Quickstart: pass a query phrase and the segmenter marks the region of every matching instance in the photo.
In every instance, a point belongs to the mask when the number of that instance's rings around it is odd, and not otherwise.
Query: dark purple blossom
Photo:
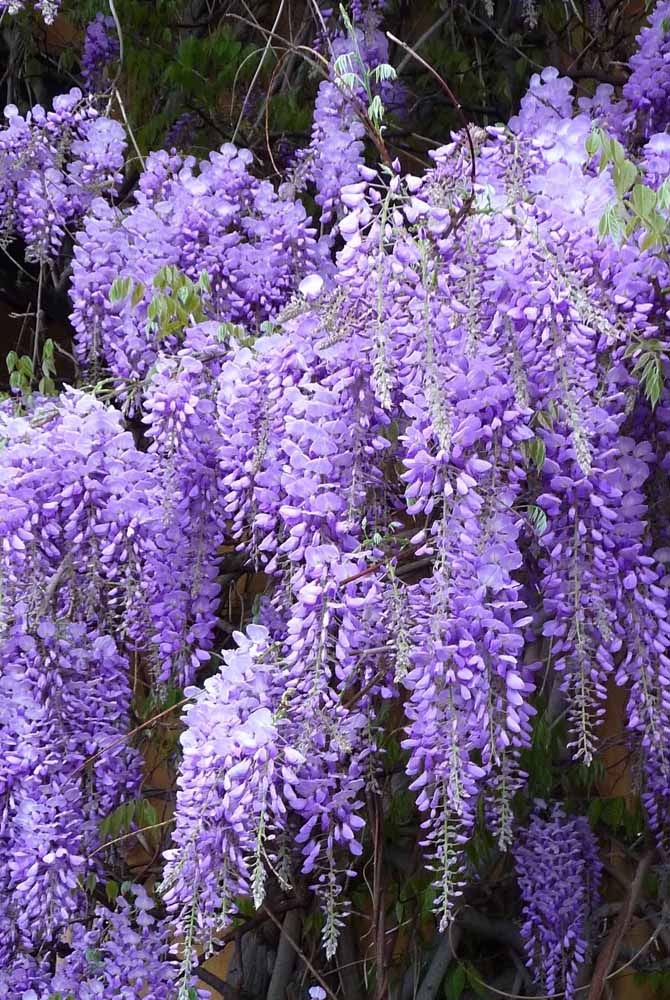
[[[550,995],[563,989],[567,1000],[573,997],[580,968],[588,956],[593,913],[599,902],[599,886],[602,866],[599,860],[597,844],[585,817],[568,817],[560,805],[555,805],[545,819],[540,808],[533,814],[514,851],[518,882],[522,894],[524,923],[522,929],[528,964],[542,990]]]

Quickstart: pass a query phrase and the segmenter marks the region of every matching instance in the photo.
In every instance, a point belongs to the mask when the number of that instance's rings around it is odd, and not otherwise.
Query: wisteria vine
[[[23,115],[10,105],[0,135],[0,232],[5,243],[18,238],[41,274],[72,249],[71,303],[80,384],[54,397],[7,398],[0,409],[0,980],[7,998],[193,996],[198,943],[223,933],[246,896],[261,908],[270,884],[307,887],[319,901],[326,960],[332,959],[352,904],[346,885],[361,874],[381,800],[377,779],[390,714],[401,732],[402,788],[413,796],[438,927],[448,928],[471,872],[466,846],[483,821],[501,851],[513,847],[524,910],[523,938],[537,983],[571,997],[585,958],[601,868],[589,823],[556,804],[547,819],[537,810],[524,830],[524,759],[547,694],[555,716],[566,715],[570,756],[588,767],[598,753],[601,720],[612,684],[627,688],[626,724],[649,826],[663,850],[670,821],[670,549],[654,511],[654,492],[666,476],[670,406],[663,386],[670,275],[663,239],[653,236],[668,220],[670,3],[653,13],[620,98],[607,86],[577,103],[569,81],[550,68],[533,77],[518,114],[508,124],[453,134],[421,175],[368,155],[384,141],[379,109],[393,92],[378,10],[367,10],[364,29],[335,38],[329,76],[319,87],[310,141],[280,186],[254,176],[252,154],[227,143],[202,161],[163,149],[148,156],[132,199],[116,204],[124,164],[125,130],[77,89]],[[128,741],[138,663],[156,690],[185,690],[173,834],[158,892],[183,944],[171,950],[143,886],[132,886],[109,908],[87,898],[108,850],[99,825],[142,784],[142,758]],[[266,583],[252,613],[227,642],[221,631],[222,561],[230,550]],[[87,33],[84,73],[90,91],[100,90],[117,49],[103,17]],[[316,228],[298,196],[311,191],[320,214]],[[629,211],[638,221],[611,229]]]

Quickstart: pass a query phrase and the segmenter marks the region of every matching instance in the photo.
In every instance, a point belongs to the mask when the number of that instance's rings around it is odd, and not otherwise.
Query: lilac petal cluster
[[[157,486],[162,500],[151,532],[145,541],[141,571],[142,598],[150,614],[150,638],[146,633],[147,622],[140,622],[139,642],[149,639],[155,676],[161,681],[176,679],[183,685],[210,656],[218,614],[219,593],[217,552],[224,541],[222,511],[217,485],[219,438],[215,422],[216,368],[216,349],[211,347],[207,332],[195,326],[189,333],[185,348],[175,357],[160,358],[149,381],[144,402],[146,435],[151,442],[149,450],[157,459]],[[197,358],[196,347],[209,348],[209,363]]]
[[[33,1000],[43,994],[49,995],[51,976],[48,960],[39,961],[30,957],[22,957],[0,968],[0,988],[3,996],[10,1000]]]
[[[192,113],[188,112],[184,112],[173,123],[167,133],[165,143],[167,149],[181,149],[188,148],[194,140],[194,135],[198,125],[198,117]]]
[[[236,896],[251,895],[258,907],[263,903],[268,863],[288,881],[296,874],[294,851],[299,851],[299,871],[316,874],[315,890],[322,897],[329,922],[323,932],[328,953],[332,954],[341,918],[334,909],[341,888],[337,854],[345,850],[355,857],[362,853],[357,834],[363,826],[358,798],[363,785],[361,762],[351,758],[351,750],[367,720],[360,714],[349,716],[332,696],[322,695],[323,657],[315,650],[314,661],[303,669],[285,670],[267,628],[250,624],[245,634],[235,634],[237,649],[224,652],[225,667],[199,690],[189,689],[195,700],[186,713],[187,728],[182,738],[183,758],[178,784],[177,825],[162,885],[165,903],[179,915],[180,924],[195,911],[198,927],[220,929],[234,911]],[[298,683],[304,692],[308,678],[312,688],[309,715],[303,710]],[[316,864],[325,856],[326,864]]]
[[[561,805],[555,805],[545,818],[540,803],[520,837],[514,850],[517,877],[522,896],[524,922],[522,930],[528,965],[543,991],[549,994],[564,990],[567,1000],[574,996],[579,970],[588,956],[593,912],[599,903],[599,888],[602,866],[599,860],[597,844],[586,819],[580,816],[568,816]]]
[[[564,120],[572,118],[572,81],[567,77],[561,77],[556,67],[546,67],[541,73],[532,75],[527,93],[522,99],[518,115],[511,118],[508,124],[515,132],[533,133],[537,126],[545,127],[549,121],[557,119]]]
[[[636,41],[636,50],[630,60],[631,74],[623,89],[623,99],[627,107],[627,124],[634,129],[639,138],[647,139],[654,133],[665,131],[670,121],[670,3],[664,1],[657,3],[652,12],[647,26],[642,29]]]
[[[236,634],[237,649],[223,653],[225,668],[204,683],[203,690],[186,689],[195,699],[185,714],[186,730],[181,739],[183,756],[178,783],[176,825],[161,888],[167,907],[180,911],[184,919],[194,907],[199,925],[225,925],[237,896],[252,893],[262,900],[264,829],[277,803],[272,779],[278,762],[276,745],[278,722],[270,701],[271,672],[276,664],[266,628],[250,625],[246,634]]]
[[[81,72],[88,92],[99,93],[104,90],[109,81],[110,69],[119,57],[119,42],[116,26],[113,18],[100,13],[88,24],[86,29],[81,60]]]
[[[120,183],[125,150],[125,137],[121,124],[101,115],[88,98],[84,98],[80,90],[74,88],[68,93],[54,98],[51,112],[36,104],[24,117],[13,104],[4,109],[5,126],[0,129],[0,177],[3,183],[0,198],[0,238],[5,242],[17,236],[25,242],[26,259],[43,263],[56,258],[62,250],[66,236],[77,226],[95,198],[102,194],[112,195]]]
[[[7,12],[10,15],[16,15],[20,13],[24,10],[33,7],[39,12],[44,21],[48,25],[53,24],[58,14],[60,6],[60,0],[33,0],[32,4],[26,2],[26,0],[0,0],[0,16]]]
[[[218,454],[219,475],[218,484],[225,514],[236,537],[246,536],[245,548],[256,565],[266,565],[272,557],[272,545],[280,507],[279,480],[283,456],[281,445],[286,417],[290,410],[289,392],[306,376],[306,360],[299,346],[284,338],[280,341],[272,336],[261,338],[256,351],[243,347],[225,361],[218,380],[217,427],[221,445]]]
[[[329,78],[321,83],[315,100],[311,141],[308,147],[298,152],[293,181],[299,188],[310,182],[315,187],[315,200],[321,209],[320,223],[324,226],[343,216],[347,203],[343,190],[359,181],[364,164],[364,148],[365,128],[363,121],[367,117],[370,94],[380,99],[384,108],[391,111],[402,111],[405,97],[403,87],[396,80],[386,80],[379,83],[370,75],[378,65],[388,63],[388,41],[380,26],[382,4],[358,4],[356,11],[351,12],[355,22],[353,39],[348,33],[339,33],[330,42],[332,61]],[[369,93],[359,84],[353,86],[342,77],[337,68],[337,57],[350,56],[352,71],[359,77],[368,76]]]
[[[644,172],[645,184],[657,190],[670,173],[670,136],[665,132],[653,134],[641,151],[641,168]]]
[[[598,725],[611,680],[628,689],[628,737],[642,764],[642,794],[651,827],[663,843],[670,801],[670,537],[655,513],[666,504],[670,413],[665,396],[653,411],[642,397],[632,352],[652,348],[666,328],[670,269],[661,250],[635,238],[601,239],[599,221],[615,193],[610,170],[596,173],[584,147],[593,122],[638,120],[645,145],[638,163],[657,187],[668,151],[659,97],[637,62],[633,71],[649,102],[631,89],[619,103],[604,93],[575,107],[570,83],[550,69],[534,79],[511,128],[471,129],[477,168],[464,135],[454,135],[422,176],[366,168],[355,101],[333,78],[320,87],[312,148],[297,169],[310,170],[326,233],[323,246],[288,184],[277,191],[251,174],[251,154],[227,144],[203,162],[163,150],[148,157],[131,207],[115,208],[95,185],[116,152],[117,126],[91,111],[76,92],[57,101],[53,112],[10,113],[0,141],[2,232],[21,234],[40,262],[60,252],[68,210],[86,218],[76,242],[72,294],[78,356],[92,376],[107,368],[145,431],[140,450],[118,411],[79,391],[29,406],[22,418],[0,409],[0,699],[0,887],[0,966],[40,997],[42,971],[34,956],[52,952],[64,929],[81,915],[101,818],[138,786],[138,761],[118,738],[129,729],[131,657],[142,656],[158,685],[192,683],[218,648],[220,551],[230,543],[266,578],[266,594],[202,688],[188,687],[172,846],[166,858],[163,895],[186,944],[180,982],[187,983],[194,936],[219,930],[244,894],[261,906],[270,877],[284,887],[306,879],[324,911],[324,949],[331,958],[348,908],[346,885],[366,864],[366,811],[375,800],[387,708],[402,718],[403,773],[396,780],[414,796],[439,924],[447,927],[467,873],[466,844],[482,811],[503,850],[513,839],[513,796],[525,783],[520,754],[530,744],[537,683],[565,699],[573,756],[588,763],[598,750]],[[515,851],[524,899],[529,962],[545,989],[571,992],[586,950],[599,873],[595,844],[584,823],[556,807],[547,819],[536,813]],[[154,276],[168,264],[202,284],[205,324],[193,318],[163,339],[150,310]],[[371,65],[387,58],[373,13],[356,37]],[[117,917],[124,949],[151,917],[138,895],[138,915]],[[110,950],[111,991],[139,989]],[[73,946],[70,979],[89,985],[88,957]],[[111,285],[120,276],[136,283],[135,295],[112,303]],[[87,770],[86,796],[77,775],[92,755],[113,743]],[[47,182],[53,193],[38,204],[38,189]]]
[[[649,518],[648,502],[644,492],[655,456],[651,443],[622,437],[617,465],[624,496],[624,515],[613,527],[620,542],[619,555],[621,570],[618,605],[625,608],[630,631],[616,675],[617,683],[629,686],[630,691],[627,709],[627,726],[634,743],[640,750],[643,776],[642,797],[650,826],[661,847],[666,844],[670,797],[670,761],[667,734],[670,728],[670,596],[666,571],[650,552],[647,523]]]
[[[80,1000],[93,1000],[102,996],[112,996],[127,1000],[136,1000],[140,996],[153,1000],[175,1000],[178,993],[178,964],[171,956],[171,949],[166,926],[160,926],[152,912],[156,904],[142,885],[136,884],[128,889],[131,901],[119,895],[114,911],[98,905],[89,925],[76,924],[69,933],[69,952],[58,964],[46,988],[36,989],[32,1000],[47,1000],[55,995],[76,997]],[[199,998],[209,995],[202,990],[195,993]]]
[[[218,320],[244,324],[253,330],[288,302],[304,275],[314,270],[322,256],[302,204],[278,196],[269,181],[259,181],[250,172],[251,154],[227,144],[202,162],[162,152],[149,157],[139,183],[135,205],[125,210],[114,209],[100,199],[95,202],[75,245],[71,294],[78,359],[89,371],[105,365],[117,379],[142,379],[159,353],[156,325],[146,319],[153,292],[152,282],[159,269],[172,264],[196,283],[203,271],[208,274],[211,290],[204,305],[209,315]],[[111,284],[120,275],[143,285],[145,290],[139,302],[109,300]],[[180,338],[174,337],[159,346],[176,350]]]
[[[295,172],[295,183],[300,188],[310,181],[316,189],[315,200],[321,211],[320,221],[323,226],[338,218],[341,188],[358,180],[363,163],[365,128],[356,113],[354,98],[347,94],[334,80],[325,80],[320,84],[315,103],[310,146],[296,154],[298,163]]]
[[[151,519],[147,491],[151,483],[151,459],[139,453],[119,414],[83,394],[72,392],[56,401],[45,401],[24,418],[2,417],[1,433],[6,442],[0,454],[0,492],[4,514],[0,563],[2,614],[0,618],[0,703],[2,707],[0,787],[0,839],[3,855],[0,949],[3,965],[18,951],[28,953],[54,940],[83,905],[82,881],[92,869],[91,852],[99,842],[98,823],[137,789],[141,774],[139,757],[118,738],[128,730],[130,710],[130,649],[122,635],[132,602],[133,582],[128,573],[136,532]],[[85,787],[77,776],[93,757]]]
[[[523,647],[537,635],[520,577],[529,532],[540,568],[541,616],[573,722],[574,753],[588,759],[594,751],[604,692],[624,640],[618,609],[624,592],[635,590],[627,559],[648,585],[646,543],[622,549],[623,538],[643,539],[646,529],[635,485],[621,470],[627,446],[621,434],[634,384],[622,354],[627,337],[650,334],[649,284],[637,279],[636,260],[597,241],[598,220],[611,194],[610,179],[589,174],[584,142],[590,128],[587,113],[573,115],[571,86],[550,72],[536,82],[515,126],[513,168],[509,135],[492,128],[479,139],[481,173],[476,202],[490,210],[452,234],[451,215],[462,203],[464,188],[453,180],[469,166],[458,141],[436,154],[436,167],[424,178],[393,179],[386,193],[371,172],[341,190],[348,210],[338,229],[345,240],[333,286],[311,282],[307,306],[285,324],[292,337],[269,339],[260,353],[240,351],[222,369],[219,406],[225,461],[221,471],[240,545],[278,579],[263,613],[298,696],[293,716],[305,739],[308,718],[328,689],[321,669],[329,658],[344,689],[361,668],[355,631],[389,652],[397,667],[370,685],[374,697],[397,697],[399,684],[406,689],[408,772],[423,817],[428,863],[435,867],[440,919],[446,924],[462,877],[463,851],[482,794],[502,844],[510,843],[510,795],[523,781],[517,754],[529,742],[536,663],[529,662]],[[342,500],[356,483],[367,484],[363,495],[351,494],[351,510],[370,511],[372,524],[387,525],[396,509],[428,521],[413,543],[433,560],[432,573],[417,585],[376,585],[349,605],[336,583],[344,571],[336,562],[362,542],[361,530],[348,520]],[[629,658],[618,676],[632,687],[630,731],[639,731],[636,690],[665,690],[664,659],[653,665],[654,687],[639,681],[640,663]],[[396,457],[403,489],[386,490],[377,472],[386,449]],[[347,418],[351,436],[337,419],[348,407],[346,386],[357,387],[357,399],[366,403]],[[663,623],[662,594],[645,590],[639,601]],[[655,696],[646,706],[664,732],[664,704]],[[398,423],[397,437],[380,448],[390,412]],[[649,640],[665,656],[665,636],[649,632]],[[393,218],[393,240],[386,246],[383,220]],[[602,289],[608,279],[618,288],[614,302]],[[351,464],[357,450],[363,461],[364,477]],[[380,609],[371,628],[368,607]],[[602,372],[605,356],[616,360]]]

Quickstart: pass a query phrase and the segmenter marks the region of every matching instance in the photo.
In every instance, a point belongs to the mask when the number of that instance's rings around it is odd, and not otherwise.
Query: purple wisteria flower
[[[555,805],[545,819],[540,803],[519,840],[514,852],[518,882],[522,894],[524,923],[522,929],[528,965],[545,993],[552,994],[563,989],[567,1000],[573,998],[579,970],[588,956],[593,913],[599,902],[599,888],[602,866],[599,860],[597,844],[585,817],[568,817],[560,805]]]
[[[571,756],[588,766],[598,752],[600,722],[611,682],[627,689],[626,734],[637,757],[648,824],[665,847],[670,806],[670,539],[656,512],[666,508],[670,404],[659,374],[657,406],[640,391],[639,370],[664,373],[670,271],[664,250],[635,234],[603,239],[599,222],[616,194],[612,170],[595,171],[585,146],[593,124],[630,124],[630,154],[654,189],[661,188],[669,157],[664,103],[665,2],[641,36],[641,51],[659,76],[650,79],[639,54],[621,101],[604,92],[576,107],[571,83],[551,68],[534,78],[511,126],[473,130],[475,170],[466,136],[454,133],[421,176],[366,166],[356,86],[349,95],[335,73],[318,90],[312,142],[289,183],[278,189],[252,175],[252,154],[227,144],[203,161],[163,149],[148,156],[130,207],[112,203],[123,165],[123,130],[76,90],[24,115],[10,105],[0,135],[0,225],[3,241],[19,236],[40,268],[62,254],[66,235],[77,225],[71,292],[77,354],[93,388],[0,404],[0,922],[0,983],[11,1000],[46,1000],[51,994],[169,998],[189,990],[196,942],[219,931],[247,895],[260,907],[270,883],[309,886],[323,911],[323,948],[331,960],[351,904],[346,886],[367,869],[370,817],[388,750],[388,717],[400,744],[393,779],[415,805],[440,928],[448,925],[467,874],[467,845],[482,815],[502,851],[515,844],[529,965],[545,990],[572,992],[587,949],[601,866],[588,825],[557,806],[517,834],[514,816],[541,686],[565,705]],[[141,789],[141,761],[130,740],[139,670],[155,698],[186,687],[173,834],[161,883],[162,899],[185,946],[180,969],[172,964],[146,888],[123,891],[114,910],[92,906],[88,886],[108,859],[99,824]],[[232,549],[248,571],[263,573],[264,592],[229,638],[222,609],[222,561]],[[377,5],[358,4],[355,40],[370,67],[387,58]],[[184,275],[200,296],[186,317],[158,316]],[[321,213],[321,241],[293,190],[309,175]],[[111,295],[116,279],[129,279],[129,295]],[[156,288],[157,273],[170,274],[175,288]]]
[[[125,134],[118,122],[100,115],[92,102],[74,87],[69,93],[54,98],[51,112],[37,105],[22,117],[15,105],[8,105],[4,110],[5,126],[0,128],[0,240],[7,241],[17,235],[26,243],[26,258],[43,263],[58,257],[66,234],[76,227],[94,199],[102,194],[112,195],[120,183],[125,150]]]
[[[0,0],[0,15],[7,13],[10,15],[17,15],[25,9],[33,7],[39,12],[47,25],[53,24],[58,14],[60,6],[60,0],[31,0],[31,3],[26,0]]]
[[[113,18],[99,13],[87,26],[85,34],[81,62],[81,70],[84,81],[88,90],[95,93],[103,91],[109,80],[110,69],[119,56],[119,43],[116,26]]]
[[[158,333],[146,313],[154,293],[152,281],[161,268],[171,264],[196,283],[204,271],[208,276],[210,289],[203,304],[208,314],[217,320],[244,324],[254,329],[289,301],[304,274],[313,272],[323,257],[302,204],[279,197],[269,181],[259,181],[250,172],[251,154],[227,144],[201,162],[162,152],[149,156],[139,183],[135,206],[122,212],[97,199],[76,242],[71,295],[78,358],[90,371],[103,364],[119,379],[143,379],[159,353]],[[144,292],[139,302],[111,302],[110,289],[115,278],[121,276],[142,284]],[[174,336],[161,344],[163,351],[179,347],[179,337]]]

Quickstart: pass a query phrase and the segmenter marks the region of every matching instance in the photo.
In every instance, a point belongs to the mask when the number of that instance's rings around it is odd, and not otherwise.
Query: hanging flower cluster
[[[0,0],[0,15],[6,13],[10,15],[17,15],[25,9],[33,7],[39,12],[46,24],[52,24],[55,20],[60,7],[60,0],[32,0],[32,3],[26,3],[26,0]]]
[[[0,239],[4,244],[17,236],[26,243],[26,259],[44,263],[57,257],[67,237],[96,198],[101,194],[112,195],[120,183],[126,145],[123,127],[117,122],[100,114],[88,98],[83,97],[80,89],[74,88],[68,93],[54,98],[52,110],[47,111],[37,104],[24,118],[13,104],[4,109],[5,126],[0,129]]]
[[[535,811],[514,850],[518,882],[522,894],[524,923],[522,931],[528,964],[544,992],[548,994],[564,991],[567,1000],[574,996],[578,973],[588,955],[591,920],[599,901],[599,885],[602,867],[598,854],[598,846],[585,817],[568,817],[561,806],[555,805],[546,819],[540,807]]]
[[[352,22],[347,33],[339,32],[327,41],[330,58],[327,78],[321,83],[315,101],[310,145],[297,153],[292,182],[299,190],[309,183],[314,187],[316,204],[321,208],[321,226],[329,225],[346,211],[346,204],[341,198],[344,187],[359,180],[365,161],[364,151],[365,123],[373,120],[378,125],[384,112],[402,110],[405,93],[388,64],[388,42],[380,27],[383,3],[365,2],[350,4]]]
[[[133,1000],[141,996],[153,1000],[165,1000],[176,995],[178,965],[170,956],[170,950],[165,927],[160,927],[152,913],[155,904],[142,885],[130,885],[128,892],[132,901],[118,895],[114,911],[99,905],[88,927],[78,923],[71,927],[62,945],[65,956],[60,959],[55,972],[50,972],[47,963],[25,960],[16,963],[11,971],[0,970],[0,986],[4,987],[2,996],[24,1000],[51,1000],[55,997],[75,997],[79,1000],[93,1000],[102,996]],[[208,993],[194,990],[193,996],[204,998]]]
[[[189,982],[191,944],[228,921],[241,894],[262,905],[269,880],[308,883],[323,908],[323,943],[330,959],[348,909],[346,882],[361,871],[367,823],[384,807],[378,784],[386,715],[393,711],[402,738],[398,785],[414,796],[440,927],[447,927],[468,871],[465,847],[482,812],[502,849],[514,842],[513,798],[525,783],[521,753],[531,742],[537,687],[552,685],[567,715],[572,756],[588,765],[597,751],[605,694],[612,681],[628,688],[627,725],[650,825],[661,840],[670,810],[670,694],[668,541],[654,521],[653,489],[666,472],[670,410],[641,393],[635,352],[653,351],[667,320],[668,264],[658,243],[638,236],[602,239],[601,220],[620,191],[610,163],[599,169],[586,150],[591,131],[641,108],[631,96],[574,104],[571,85],[552,69],[533,77],[518,114],[508,124],[454,135],[421,176],[403,173],[399,162],[376,169],[362,165],[362,136],[335,80],[321,85],[311,168],[332,263],[300,204],[251,175],[251,155],[228,144],[201,163],[163,151],[148,157],[132,208],[118,209],[100,197],[91,204],[76,243],[71,293],[79,359],[92,370],[106,367],[142,422],[142,445],[124,428],[123,415],[91,394],[69,391],[17,418],[3,410],[0,461],[1,574],[0,605],[0,843],[9,863],[0,867],[0,960],[41,999],[40,956],[79,915],[98,822],[137,781],[137,761],[123,745],[96,756],[128,728],[130,659],[141,654],[154,680],[188,685],[173,839],[162,880],[163,898],[186,942],[181,984]],[[548,820],[535,816],[516,850],[531,965],[547,989],[572,988],[585,951],[600,867],[586,823],[556,808]],[[265,593],[215,669],[223,545],[265,578]],[[201,286],[204,313],[162,336],[154,319],[153,280],[167,265]],[[639,169],[661,188],[667,137],[646,134]],[[38,238],[19,222],[28,244],[52,253],[54,233]],[[8,131],[32,136],[33,120],[11,114]],[[91,973],[74,946],[70,979]],[[131,280],[132,295],[111,295],[116,279]],[[122,908],[120,940],[132,934]],[[13,176],[20,207],[22,167]]]
[[[128,730],[131,692],[129,650],[123,636],[138,605],[133,599],[132,567],[137,529],[147,517],[146,478],[150,471],[150,459],[136,451],[131,435],[121,425],[120,415],[84,395],[74,393],[43,404],[26,418],[2,418],[0,431],[5,447],[0,450],[0,507],[2,511],[2,553],[0,559],[0,747],[0,839],[3,857],[0,914],[0,965],[7,965],[16,946],[28,951],[56,938],[82,905],[84,879],[92,867],[90,856],[98,841],[98,822],[137,789],[141,761],[119,738]]]
[[[209,275],[210,291],[206,311],[216,319],[245,324],[253,331],[286,302],[305,273],[317,266],[322,256],[302,204],[279,198],[269,182],[256,180],[250,172],[251,154],[227,144],[203,162],[162,152],[148,156],[136,196],[136,205],[128,210],[117,210],[101,199],[96,200],[75,245],[71,295],[78,359],[86,367],[106,366],[115,377],[126,379],[144,378],[157,356],[159,345],[155,330],[147,315],[155,275],[163,266],[173,265],[195,282],[203,271]],[[146,288],[139,302],[111,302],[111,283],[121,274]]]
[[[644,488],[653,467],[647,424],[656,417],[641,399],[625,348],[653,336],[663,308],[648,274],[666,273],[656,250],[630,244],[623,248],[599,238],[599,221],[615,194],[611,174],[592,170],[585,144],[595,121],[585,109],[574,115],[570,83],[549,69],[534,79],[510,130],[495,127],[474,135],[477,155],[474,190],[467,146],[462,137],[435,153],[435,168],[421,177],[377,174],[360,167],[358,180],[339,188],[343,215],[336,273],[303,282],[303,298],[278,318],[283,331],[232,353],[221,369],[216,404],[225,510],[241,549],[275,581],[259,616],[272,639],[273,678],[286,678],[266,704],[274,720],[288,702],[287,716],[300,733],[294,747],[312,746],[309,726],[316,702],[335,685],[339,703],[364,708],[369,719],[364,742],[345,738],[351,761],[375,756],[375,704],[402,696],[406,723],[407,778],[422,816],[427,863],[435,870],[436,907],[445,926],[464,876],[464,851],[481,799],[502,847],[512,842],[511,796],[523,783],[518,754],[530,738],[538,662],[527,651],[542,642],[565,696],[574,758],[591,761],[609,680],[630,686],[629,730],[646,763],[649,820],[660,830],[667,800],[662,788],[667,746],[667,592],[664,573],[656,564]],[[242,887],[251,885],[261,828],[257,810],[245,809],[247,846],[217,864]],[[409,523],[409,548],[431,566],[417,583],[402,580],[402,547],[381,543]],[[330,833],[307,859],[291,862],[334,885]],[[284,778],[269,794],[290,830],[299,817]],[[206,924],[222,902],[211,879],[200,878],[201,919]],[[202,810],[184,813],[180,844],[194,844],[207,824]],[[188,889],[194,857],[181,849],[167,866]],[[202,729],[189,727],[185,740],[191,762],[203,743]],[[188,909],[193,895],[173,884],[169,903]],[[326,900],[326,944],[338,914],[333,897]],[[281,862],[273,845],[263,848],[273,871]],[[213,764],[221,778],[235,763]],[[625,628],[632,615],[637,624],[633,640]]]
[[[630,124],[639,132],[640,137],[647,138],[654,134],[663,132],[670,121],[670,82],[667,71],[667,63],[670,56],[670,2],[659,2],[654,8],[647,27],[643,28],[638,39],[637,51],[631,56],[630,65],[632,72],[622,91],[630,113],[625,123]]]
[[[116,26],[113,18],[99,13],[87,26],[85,34],[81,62],[81,73],[87,88],[91,92],[98,93],[104,90],[109,78],[110,68],[119,57],[120,46]]]
[[[160,357],[147,386],[145,405],[146,436],[151,442],[149,451],[154,457],[158,507],[150,536],[146,541],[142,565],[142,590],[150,615],[150,644],[154,674],[160,681],[190,681],[201,664],[209,658],[213,645],[219,605],[218,550],[224,540],[224,519],[221,500],[216,487],[218,435],[213,419],[214,409],[212,398],[216,385],[217,357],[224,349],[212,345],[219,324],[205,323],[187,330],[184,348],[174,357]]]

